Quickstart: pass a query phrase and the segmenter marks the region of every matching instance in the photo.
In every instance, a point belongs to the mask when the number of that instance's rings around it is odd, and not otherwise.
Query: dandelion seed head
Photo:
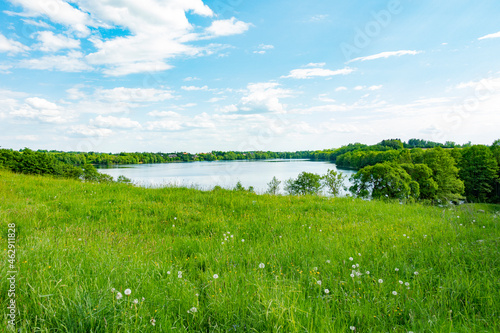
[[[350,277],[354,278],[355,275],[352,273],[351,272]]]
[[[119,300],[124,296],[119,292],[117,292],[116,297],[117,300]]]
[[[349,257],[349,260],[352,261],[353,261],[353,257]]]
[[[405,282],[405,286],[409,286],[409,282]]]
[[[139,300],[138,302],[138,299],[134,299],[133,302],[134,304],[138,304]]]
[[[129,295],[131,294],[131,289],[126,289],[124,292],[124,294],[128,296]]]
[[[218,274],[214,274],[213,277],[215,279],[219,278]]]
[[[416,272],[415,270],[414,275],[418,275],[419,274],[417,270]]]
[[[392,292],[393,295],[397,295],[397,292],[395,291]]]
[[[321,279],[320,281],[319,279],[317,282],[318,285],[321,285],[322,283]]]
[[[259,268],[263,269],[265,266],[265,264],[264,263],[260,263],[259,266]]]
[[[380,279],[379,278],[378,283],[383,283],[383,281],[384,280]]]
[[[350,330],[355,331],[356,330],[355,326],[350,326],[350,328],[349,326]]]
[[[399,280],[399,284],[401,284],[402,286],[403,282],[404,281]]]
[[[399,272],[399,268],[395,268],[396,273],[398,270]]]
[[[329,294],[330,290],[329,292],[329,289],[326,289],[324,290],[325,294]]]

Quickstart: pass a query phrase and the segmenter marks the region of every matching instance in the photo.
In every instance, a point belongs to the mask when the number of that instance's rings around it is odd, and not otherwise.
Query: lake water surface
[[[208,191],[217,185],[231,190],[239,180],[246,189],[252,185],[257,193],[263,193],[268,189],[267,185],[275,175],[282,183],[280,187],[283,194],[284,181],[290,178],[295,178],[303,171],[324,175],[328,169],[337,170],[334,163],[305,160],[283,159],[279,160],[261,160],[225,161],[177,163],[120,165],[109,168],[99,169],[100,172],[110,175],[115,178],[121,175],[131,179],[135,185],[147,187],[159,187],[169,185],[195,187]],[[349,178],[356,171],[348,170],[338,170],[343,173]]]

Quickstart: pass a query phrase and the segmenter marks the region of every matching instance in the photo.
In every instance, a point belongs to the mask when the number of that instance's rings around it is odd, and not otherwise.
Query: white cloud
[[[337,92],[343,91],[347,90],[347,87],[341,86],[339,87],[338,87],[334,90]]]
[[[346,63],[349,63],[357,61],[362,61],[373,60],[383,58],[387,58],[395,56],[399,57],[403,55],[415,55],[423,52],[422,51],[406,50],[401,50],[399,51],[383,52],[369,56],[361,57],[356,58],[349,61]]]
[[[19,14],[22,16],[35,17],[43,16],[48,18],[53,22],[67,26],[81,37],[89,36],[90,32],[88,26],[98,26],[94,20],[86,13],[74,7],[66,1],[58,0],[10,0],[13,4],[22,6],[24,8],[24,12]]]
[[[273,45],[260,44],[258,47],[258,50],[252,52],[255,54],[266,54],[267,50],[275,49]]]
[[[305,67],[323,67],[327,64],[323,62],[321,63],[310,63],[304,66]]]
[[[13,66],[9,65],[0,64],[0,73],[7,74],[11,72],[9,71],[12,67]]]
[[[285,113],[285,106],[280,102],[280,98],[290,97],[292,94],[291,90],[280,88],[278,83],[268,82],[266,83],[255,83],[247,85],[247,95],[240,99],[240,104],[238,107],[239,111],[253,113],[273,112],[274,113]]]
[[[211,98],[206,102],[211,103],[215,103],[225,99],[225,97],[214,97],[212,98]]]
[[[207,33],[212,36],[227,36],[241,34],[245,32],[250,28],[251,25],[252,24],[237,20],[234,16],[230,19],[224,20],[219,20],[213,21],[211,25],[206,30]]]
[[[119,118],[111,116],[104,117],[100,115],[96,118],[91,120],[90,125],[100,128],[114,128],[129,129],[133,129],[142,128],[139,122],[131,120],[130,118]]]
[[[153,117],[180,117],[180,114],[177,113],[172,111],[159,111],[155,110],[148,113],[147,115]]]
[[[292,70],[288,76],[282,76],[282,78],[306,79],[317,77],[328,77],[338,75],[346,75],[352,73],[355,69],[347,68],[336,70],[332,70],[321,68],[305,68],[303,69],[296,69]]]
[[[368,90],[373,91],[381,89],[383,86],[381,85],[373,85],[369,87],[368,86]]]
[[[258,48],[262,50],[267,50],[274,49],[274,46],[272,45],[260,44]]]
[[[54,28],[51,26],[45,22],[40,20],[41,21],[37,21],[29,19],[22,19],[23,22],[27,24],[33,25],[39,27],[47,29]]]
[[[145,126],[147,130],[152,131],[178,131],[182,129],[183,129],[183,127],[180,121],[174,120],[161,120],[159,121],[147,122]]]
[[[26,68],[44,70],[56,70],[66,72],[79,72],[92,70],[92,67],[83,61],[83,53],[76,51],[71,51],[66,55],[46,56],[36,59],[22,60],[19,65]]]
[[[37,33],[37,38],[41,43],[39,47],[40,50],[46,52],[55,52],[62,49],[69,49],[80,48],[80,41],[75,39],[70,38],[62,35],[56,35],[50,31],[42,31]]]
[[[26,141],[38,141],[39,139],[40,138],[36,135],[17,135],[19,136],[15,136],[16,141],[17,140]]]
[[[59,124],[66,123],[74,119],[74,115],[73,113],[63,109],[54,103],[42,98],[36,97],[31,97],[26,99],[24,104],[10,112],[11,115],[20,118],[31,119],[36,120],[47,123],[52,123]]]
[[[359,91],[365,89],[365,87],[363,86],[357,85],[359,86],[355,86],[354,89],[355,90]]]
[[[114,132],[110,129],[104,128],[97,128],[86,125],[74,125],[76,126],[71,126],[67,131],[68,134],[72,134],[76,136],[93,137],[104,137],[109,136]]]
[[[182,80],[187,82],[189,81],[193,81],[200,80],[200,78],[194,77],[187,77]]]
[[[330,15],[324,14],[320,14],[310,17],[309,20],[311,22],[318,22],[326,20],[329,16]]]
[[[145,102],[158,102],[167,100],[173,98],[172,92],[168,90],[164,90],[151,88],[132,88],[119,87],[111,89],[97,89],[94,95],[96,99],[103,101],[112,103],[127,102],[134,102],[138,103]]]
[[[21,43],[7,38],[2,34],[0,32],[0,52],[6,52],[10,54],[14,54],[28,51],[29,47],[26,46]]]
[[[483,36],[477,39],[480,40],[495,38],[500,38],[500,31],[495,33],[494,33]]]
[[[207,91],[208,89],[208,85],[207,87],[206,85],[201,87],[195,86],[183,86],[180,88],[186,91],[198,91],[202,90],[203,91]]]

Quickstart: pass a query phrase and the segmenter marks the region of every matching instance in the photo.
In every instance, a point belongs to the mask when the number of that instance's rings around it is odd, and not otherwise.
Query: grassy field
[[[0,216],[2,227],[0,242],[4,255],[0,264],[2,277],[9,271],[7,256],[8,224],[14,223],[16,231],[16,328],[24,332],[396,332],[500,332],[500,205],[466,205],[445,208],[343,198],[272,196],[220,190],[206,192],[183,188],[145,189],[123,184],[95,184],[76,181],[21,175],[0,171]],[[4,277],[0,286],[3,329],[7,324],[9,283]]]

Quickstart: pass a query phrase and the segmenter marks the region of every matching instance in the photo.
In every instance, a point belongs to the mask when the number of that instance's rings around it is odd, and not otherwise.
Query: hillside
[[[29,332],[166,332],[173,331],[206,332],[382,332],[494,332],[500,330],[500,229],[500,206],[484,204],[440,207],[346,198],[328,198],[316,196],[274,196],[224,190],[202,191],[183,188],[145,189],[117,183],[97,184],[49,177],[20,175],[0,170],[0,214],[2,222],[1,242],[6,253],[9,235],[8,226],[15,223],[15,247],[17,327]],[[6,254],[0,267],[3,277],[9,270]],[[1,295],[8,295],[9,286],[5,279],[0,288]],[[6,309],[10,298],[2,297],[1,306]]]

